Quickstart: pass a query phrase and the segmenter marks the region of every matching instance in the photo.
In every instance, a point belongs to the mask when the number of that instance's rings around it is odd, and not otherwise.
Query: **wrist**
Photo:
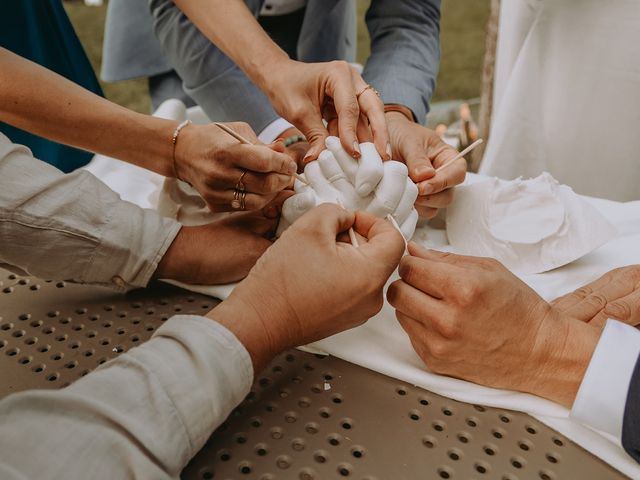
[[[414,114],[411,109],[403,105],[397,104],[385,104],[384,106],[385,116],[387,116],[387,119],[398,120],[402,119],[407,121],[411,123],[416,123]]]
[[[252,60],[248,69],[248,74],[254,82],[267,96],[271,98],[274,91],[276,91],[280,82],[280,77],[279,72],[283,72],[286,76],[296,62],[290,59],[286,53],[277,46],[275,49],[270,51],[265,57]]]
[[[537,332],[534,356],[526,369],[530,372],[530,383],[523,390],[551,400],[570,408],[573,403],[594,351],[600,334],[599,329],[588,324],[562,315],[553,308],[549,308],[549,311]]]
[[[271,334],[258,310],[254,309],[250,303],[236,301],[233,293],[229,298],[221,303],[208,313],[207,317],[216,321],[232,332],[237,339],[241,342],[249,354],[253,365],[254,375],[260,373],[264,368],[282,349],[275,346]]]

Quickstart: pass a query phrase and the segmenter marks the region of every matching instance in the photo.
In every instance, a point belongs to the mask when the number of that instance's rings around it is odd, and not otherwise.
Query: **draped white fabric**
[[[640,200],[640,164],[636,153],[640,151],[640,64],[640,5],[636,0],[509,0],[501,3],[492,125],[487,150],[479,173],[509,179],[521,176],[534,177],[546,171],[581,194],[622,201]]]

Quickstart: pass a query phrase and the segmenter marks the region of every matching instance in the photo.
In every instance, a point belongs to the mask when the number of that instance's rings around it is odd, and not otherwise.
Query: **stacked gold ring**
[[[239,179],[235,186],[234,193],[234,197],[231,203],[231,207],[236,210],[245,210],[246,206],[245,202],[246,198],[246,187],[244,183],[243,184],[243,179],[247,172],[246,170],[243,170]]]
[[[367,84],[360,92],[356,93],[356,99],[359,100],[359,97],[368,90],[372,90],[378,97],[380,97],[380,93],[372,86],[373,85]]]

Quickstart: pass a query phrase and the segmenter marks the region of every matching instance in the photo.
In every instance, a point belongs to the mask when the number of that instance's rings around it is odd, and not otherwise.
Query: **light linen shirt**
[[[178,479],[181,471],[211,435],[249,391],[253,377],[251,360],[246,350],[231,332],[212,320],[196,316],[175,316],[162,325],[149,341],[119,356],[62,390],[33,390],[11,395],[0,402],[0,478],[4,480],[91,479],[95,480],[146,479]]]
[[[28,148],[13,143],[0,132],[0,266],[22,273],[26,272],[42,278],[57,279],[108,286],[121,291],[147,285],[159,262],[182,226],[173,219],[161,217],[157,212],[144,209],[125,201],[90,173],[80,170],[66,175],[50,165],[35,159]]]

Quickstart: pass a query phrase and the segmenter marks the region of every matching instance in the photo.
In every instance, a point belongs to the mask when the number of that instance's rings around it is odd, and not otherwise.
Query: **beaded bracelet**
[[[300,134],[296,134],[289,137],[285,139],[284,144],[285,147],[288,147],[296,143],[302,142],[306,142],[307,140],[305,136]]]
[[[178,178],[176,166],[176,159],[175,154],[178,137],[182,129],[192,123],[191,120],[185,120],[177,126],[174,132],[171,140],[173,148],[172,153],[172,157],[174,174],[175,178]]]

